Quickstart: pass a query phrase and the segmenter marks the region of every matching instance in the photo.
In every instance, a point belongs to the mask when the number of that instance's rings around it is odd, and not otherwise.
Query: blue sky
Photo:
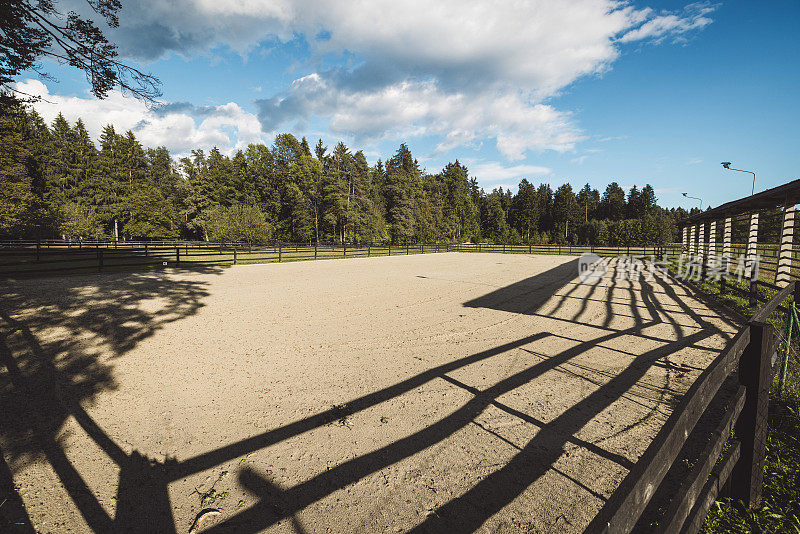
[[[680,196],[684,191],[714,206],[750,193],[751,175],[722,170],[721,160],[758,173],[757,191],[800,177],[796,155],[800,140],[798,89],[800,82],[800,3],[794,1],[701,3],[655,2],[615,2],[608,0],[534,1],[508,6],[463,0],[437,2],[243,0],[228,4],[220,0],[143,0],[125,3],[118,29],[106,31],[128,60],[161,78],[164,106],[155,110],[117,93],[100,102],[90,96],[82,73],[45,62],[43,66],[56,80],[38,79],[32,72],[22,78],[21,87],[46,98],[35,106],[49,120],[61,111],[72,121],[80,115],[94,135],[109,121],[120,129],[133,129],[145,145],[166,145],[177,157],[193,149],[217,146],[228,153],[251,142],[268,142],[284,130],[331,146],[341,139],[353,149],[363,149],[369,161],[391,156],[401,142],[406,142],[425,168],[433,173],[458,157],[487,190],[500,185],[515,188],[521,178],[558,185],[568,181],[578,188],[587,182],[601,190],[612,179],[624,186],[653,184],[662,205],[691,207],[697,203]],[[81,1],[63,0],[61,10],[86,10]]]

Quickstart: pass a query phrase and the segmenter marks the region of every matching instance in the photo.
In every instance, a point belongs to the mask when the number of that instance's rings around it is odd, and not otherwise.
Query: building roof
[[[800,179],[798,179],[765,191],[723,204],[719,206],[683,219],[676,223],[681,226],[720,219],[745,213],[751,213],[770,208],[791,206],[800,203]]]

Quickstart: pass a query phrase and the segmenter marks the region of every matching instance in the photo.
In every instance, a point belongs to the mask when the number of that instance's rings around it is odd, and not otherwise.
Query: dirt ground
[[[2,449],[0,522],[43,532],[188,532],[201,509],[219,509],[221,513],[204,515],[198,532],[581,532],[648,445],[683,392],[735,331],[735,325],[693,298],[681,285],[661,279],[633,282],[609,276],[592,285],[579,282],[575,257],[449,253],[138,273],[70,276],[0,283],[0,445]],[[14,509],[17,495],[25,505]]]

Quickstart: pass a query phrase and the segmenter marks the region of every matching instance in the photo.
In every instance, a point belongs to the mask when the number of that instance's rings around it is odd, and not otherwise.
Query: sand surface
[[[579,283],[575,257],[450,253],[155,272],[61,277],[0,283],[0,446],[5,465],[33,527],[42,532],[187,532],[203,507],[223,510],[204,518],[198,532],[581,532],[649,444],[677,400],[737,329],[674,282],[662,280],[632,282],[609,277],[595,284]]]

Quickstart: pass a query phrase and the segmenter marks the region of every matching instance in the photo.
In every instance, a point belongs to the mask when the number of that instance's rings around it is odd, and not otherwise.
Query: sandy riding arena
[[[450,253],[63,277],[0,282],[0,484],[7,498],[0,516],[50,532],[581,532],[646,448],[681,395],[735,331],[735,325],[693,298],[679,283],[661,279],[633,282],[610,276],[592,285],[579,282],[575,257]]]

